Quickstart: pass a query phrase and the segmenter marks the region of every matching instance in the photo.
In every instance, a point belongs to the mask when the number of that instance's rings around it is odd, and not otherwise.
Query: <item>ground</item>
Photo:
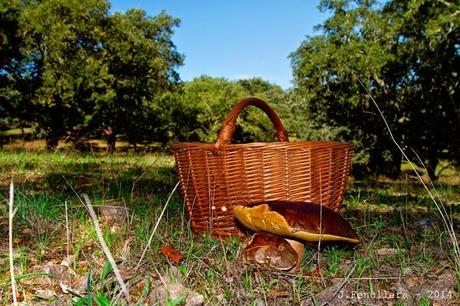
[[[445,171],[436,187],[436,196],[453,225],[448,232],[435,204],[421,184],[406,167],[404,177],[396,182],[377,178],[360,181],[350,180],[342,213],[358,232],[361,242],[356,248],[330,245],[309,245],[303,259],[301,270],[295,273],[283,273],[263,270],[243,264],[239,257],[242,241],[236,238],[220,241],[207,235],[195,235],[189,228],[180,192],[175,192],[161,219],[161,213],[177,181],[172,156],[164,154],[133,155],[128,153],[107,156],[102,153],[79,154],[67,151],[51,153],[8,149],[0,152],[0,231],[5,239],[0,241],[0,304],[12,303],[8,245],[8,188],[12,178],[14,182],[14,206],[18,208],[14,221],[14,268],[19,301],[26,305],[45,304],[109,305],[126,303],[112,269],[100,246],[94,225],[79,197],[82,192],[86,193],[97,211],[105,240],[129,289],[131,303],[170,305],[264,305],[320,305],[328,302],[332,305],[454,305],[458,299],[460,271],[455,262],[460,256],[453,251],[460,225],[460,184],[456,170]],[[171,264],[159,249],[168,244],[185,257],[177,265]],[[159,222],[148,249],[141,257],[157,222]]]

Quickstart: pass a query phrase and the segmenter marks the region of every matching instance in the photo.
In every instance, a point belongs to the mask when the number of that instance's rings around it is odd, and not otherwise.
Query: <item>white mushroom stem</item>
[[[304,243],[298,241],[285,238],[285,239],[291,246],[295,251],[297,254],[297,264],[290,270],[294,271],[298,271],[300,268],[302,260],[304,255],[305,247]]]

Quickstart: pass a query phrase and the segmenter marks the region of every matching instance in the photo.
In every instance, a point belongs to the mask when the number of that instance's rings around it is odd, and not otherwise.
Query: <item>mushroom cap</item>
[[[299,260],[297,252],[287,240],[281,237],[272,235],[268,233],[256,233],[251,239],[244,249],[242,256],[246,262],[253,263],[264,268],[273,268],[277,270],[282,270],[284,271],[292,269],[296,266]]]
[[[300,202],[276,201],[268,202],[246,206],[238,205],[233,208],[233,212],[235,217],[241,224],[255,232],[265,232],[284,237],[307,241],[329,241],[353,243],[355,244],[359,242],[358,236],[350,225],[338,214],[326,207],[315,204]]]

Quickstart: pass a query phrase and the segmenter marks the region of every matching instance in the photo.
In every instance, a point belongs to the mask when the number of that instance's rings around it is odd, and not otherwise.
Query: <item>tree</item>
[[[236,81],[236,84],[242,86],[244,89],[246,96],[255,96],[264,100],[276,111],[289,135],[296,135],[297,124],[292,120],[291,111],[286,100],[286,93],[280,86],[273,84],[258,77],[245,79]],[[263,141],[273,141],[274,129],[273,124],[269,121],[268,117],[259,110],[251,108],[249,110],[242,113],[240,117],[239,124],[235,133],[235,138],[240,142]]]
[[[395,12],[403,21],[398,26],[398,32],[399,38],[405,41],[399,51],[402,57],[407,59],[408,73],[411,77],[408,82],[412,90],[408,94],[407,106],[411,109],[407,110],[407,144],[418,152],[426,165],[431,178],[436,179],[435,170],[440,158],[460,163],[460,109],[459,80],[458,76],[460,64],[460,21],[457,17],[460,13],[460,4],[456,2],[432,1],[414,1],[410,3],[399,3],[395,1],[384,7],[385,12]]]
[[[460,123],[458,115],[458,81],[451,77],[457,74],[459,57],[458,38],[458,20],[451,17],[457,14],[460,6],[454,3],[431,0],[417,0],[405,2],[389,1],[381,5],[374,1],[349,1],[330,0],[321,2],[320,9],[331,11],[332,16],[318,27],[322,34],[307,38],[291,56],[297,91],[304,99],[302,107],[310,114],[306,116],[319,128],[327,127],[333,138],[354,142],[362,165],[367,167],[368,172],[396,177],[400,174],[401,154],[392,142],[389,134],[369,99],[366,89],[370,92],[382,109],[392,131],[398,142],[418,152],[430,170],[430,176],[435,179],[434,170],[440,158],[449,158],[458,161],[459,142],[453,143],[446,130],[452,131],[460,140],[459,129]]]
[[[104,21],[109,9],[108,3],[102,0],[90,0],[84,1],[70,0],[50,0],[46,1],[32,2],[26,5],[19,18],[20,26],[24,41],[24,64],[30,77],[29,83],[34,83],[31,101],[35,108],[35,120],[46,133],[47,148],[55,148],[58,144],[59,138],[72,129],[82,124],[86,113],[94,107],[93,98],[100,84],[109,77],[103,60],[104,51],[99,44],[104,34]]]
[[[125,14],[117,13],[109,17],[105,35],[101,44],[106,56],[107,71],[111,77],[108,88],[109,95],[104,94],[97,99],[95,111],[90,115],[90,127],[104,127],[108,141],[108,151],[113,153],[117,134],[124,134],[133,145],[142,141],[164,140],[162,127],[165,123],[162,111],[169,102],[167,93],[175,90],[179,81],[179,77],[176,68],[183,63],[183,56],[177,52],[172,40],[173,28],[179,25],[179,20],[164,13],[154,17],[147,16],[144,10],[128,10]]]
[[[8,0],[0,3],[0,132],[14,125],[15,122],[21,120],[21,125],[24,120],[31,120],[29,115],[32,111],[30,104],[26,98],[28,90],[30,89],[29,76],[26,72],[26,68],[23,63],[23,56],[20,51],[24,45],[19,33],[19,17],[25,5],[23,1]],[[2,142],[0,139],[0,146]]]
[[[1,110],[8,111],[8,117],[37,123],[46,136],[47,148],[56,148],[59,138],[65,135],[78,138],[84,135],[95,135],[94,130],[107,132],[109,152],[114,150],[117,134],[124,134],[132,144],[143,141],[164,140],[163,127],[166,118],[161,113],[168,108],[168,93],[176,89],[179,79],[176,69],[183,61],[182,55],[178,53],[172,41],[173,29],[180,21],[164,13],[154,17],[147,16],[143,10],[130,10],[123,14],[117,13],[110,15],[108,11],[109,3],[104,0],[69,1],[63,0],[29,1],[9,0],[0,7],[1,33],[0,88]]]
[[[235,103],[244,98],[251,96],[256,96],[265,100],[277,111],[282,119],[287,118],[288,110],[284,102],[284,91],[279,86],[271,84],[259,78],[234,81],[230,81],[224,78],[215,78],[207,76],[201,76],[183,85],[180,110],[179,114],[182,120],[175,120],[182,125],[178,126],[176,135],[181,135],[180,140],[211,142],[215,142],[222,123],[228,113]],[[272,141],[275,134],[273,127],[269,120],[260,110],[250,107],[239,116],[233,142]]]
[[[191,81],[184,84],[182,90],[182,106],[183,112],[188,119],[182,122],[182,126],[179,140],[183,140],[209,142],[215,142],[221,124],[225,117],[225,115],[234,103],[240,99],[244,98],[246,94],[243,88],[224,78],[215,78],[207,76],[203,76],[195,78]]]

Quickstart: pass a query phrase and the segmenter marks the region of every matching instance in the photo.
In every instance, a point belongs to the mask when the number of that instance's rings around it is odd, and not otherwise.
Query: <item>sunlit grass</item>
[[[172,156],[161,154],[134,155],[120,154],[112,156],[89,154],[4,151],[0,153],[0,185],[5,190],[12,176],[16,183],[16,205],[18,209],[15,221],[16,272],[20,280],[23,275],[41,272],[47,265],[60,263],[67,255],[64,202],[68,202],[71,266],[74,280],[92,280],[82,293],[94,302],[111,300],[118,291],[112,272],[108,270],[103,253],[98,244],[94,229],[85,209],[77,197],[82,191],[89,195],[96,209],[102,205],[124,206],[129,210],[128,222],[119,226],[100,220],[105,240],[121,268],[126,274],[134,296],[147,304],[154,293],[154,288],[162,283],[160,276],[172,283],[178,283],[202,295],[206,304],[296,304],[303,300],[321,298],[321,293],[337,282],[349,277],[345,289],[368,293],[390,290],[395,283],[391,276],[403,281],[412,277],[430,285],[438,272],[450,271],[455,279],[460,273],[452,267],[452,254],[449,242],[434,208],[423,190],[409,177],[396,182],[380,181],[352,182],[348,188],[343,215],[356,229],[362,242],[356,249],[324,245],[318,255],[316,245],[308,246],[299,272],[294,274],[262,271],[242,263],[238,256],[242,244],[237,238],[221,241],[207,235],[195,235],[189,228],[180,193],[174,195],[158,228],[140,270],[130,275],[146,244],[169,194],[177,181]],[[438,189],[454,220],[459,220],[458,200],[460,196],[460,188],[456,185],[443,184]],[[158,250],[168,243],[185,256],[183,262],[177,267],[170,264]],[[9,303],[11,296],[8,284],[8,263],[0,266],[0,295],[2,304]],[[32,303],[38,301],[34,294],[35,287],[19,280],[18,286],[23,300]],[[71,294],[64,295],[56,282],[49,286],[60,296],[59,301],[82,301]],[[0,204],[0,225],[5,224],[6,208]],[[0,262],[5,263],[6,254],[1,244]],[[428,295],[421,295],[417,302],[425,303]],[[6,194],[1,192],[0,201],[6,202]],[[167,302],[174,303],[181,300],[171,297]],[[319,267],[322,275],[311,273]],[[386,249],[390,249],[389,254],[382,255]],[[394,299],[395,304],[405,301]],[[380,275],[388,279],[380,281]]]

